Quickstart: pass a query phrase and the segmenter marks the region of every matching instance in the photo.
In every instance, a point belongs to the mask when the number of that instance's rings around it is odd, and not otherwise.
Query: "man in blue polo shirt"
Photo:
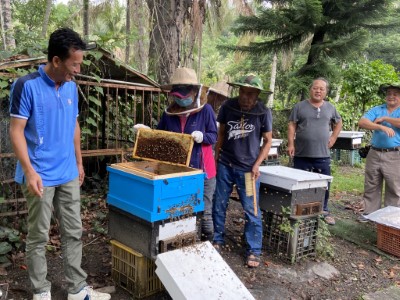
[[[364,129],[373,130],[373,134],[371,142],[372,146],[367,156],[365,170],[364,194],[363,198],[365,206],[364,210],[364,214],[369,214],[381,208],[383,180],[385,181],[385,185],[384,206],[395,206],[400,207],[400,141],[400,83],[382,85],[379,90],[383,93],[386,93],[386,103],[372,108],[359,120],[359,127]],[[359,219],[360,223],[368,221],[362,214]]]
[[[34,294],[33,299],[51,299],[51,284],[47,279],[47,266],[45,252],[53,207],[60,226],[64,265],[64,270],[68,286],[68,300],[99,299],[110,300],[110,295],[93,291],[86,283],[87,274],[81,269],[82,247],[82,224],[80,216],[80,186],[84,179],[84,175],[80,146],[80,128],[77,120],[78,112],[78,97],[76,84],[71,79],[80,72],[80,66],[83,60],[83,51],[87,47],[77,33],[66,27],[55,31],[51,34],[48,47],[48,63],[40,66],[38,71],[20,78],[12,85],[10,97],[10,135],[15,154],[18,160],[15,179],[21,186],[28,205],[28,234],[26,240],[26,254],[29,277]]]

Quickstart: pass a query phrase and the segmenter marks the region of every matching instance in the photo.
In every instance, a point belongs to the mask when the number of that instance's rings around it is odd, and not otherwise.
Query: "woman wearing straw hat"
[[[236,82],[228,84],[234,87],[239,87],[239,97],[227,100],[221,107],[217,119],[220,124],[216,146],[217,172],[217,182],[213,205],[214,237],[214,246],[218,251],[224,243],[226,212],[230,195],[234,184],[236,184],[239,197],[245,213],[246,222],[244,232],[246,243],[246,263],[249,268],[259,267],[262,244],[262,225],[261,214],[258,203],[259,195],[259,166],[267,156],[272,142],[272,113],[259,99],[260,92],[264,92],[260,78],[251,74],[242,77]],[[260,138],[263,138],[263,145],[260,150]]]
[[[204,182],[204,202],[205,206],[202,224],[202,239],[211,241],[213,236],[212,203],[216,180],[216,169],[212,146],[216,143],[217,135],[216,119],[212,107],[207,102],[207,89],[198,83],[195,71],[192,69],[182,67],[176,69],[170,80],[170,84],[163,86],[162,89],[170,91],[169,96],[171,103],[165,110],[158,125],[157,129],[182,133],[191,134],[195,143],[191,154],[190,167],[201,169],[206,173],[206,178]],[[143,128],[144,124],[136,124],[134,128]]]

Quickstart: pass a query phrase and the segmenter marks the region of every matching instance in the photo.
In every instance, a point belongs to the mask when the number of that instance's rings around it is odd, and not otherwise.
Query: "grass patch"
[[[338,192],[345,192],[358,195],[362,194],[364,190],[364,167],[358,167],[342,166],[332,165],[332,176],[334,177],[333,181],[331,185],[331,192],[335,193]]]

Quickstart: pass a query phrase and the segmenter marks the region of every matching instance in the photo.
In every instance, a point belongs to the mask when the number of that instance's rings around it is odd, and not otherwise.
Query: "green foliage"
[[[334,257],[335,253],[334,248],[330,241],[331,234],[328,228],[329,225],[324,221],[320,219],[318,221],[317,239],[316,242],[316,252],[318,256],[325,257]]]
[[[331,190],[332,194],[339,192],[344,192],[353,194],[357,195],[361,195],[364,191],[364,166],[362,165],[358,167],[346,167],[346,172],[339,166],[335,163],[331,163],[331,172],[334,179],[331,184]]]
[[[7,227],[0,226],[0,262],[5,262],[9,261],[7,256],[11,253],[10,252],[18,250],[20,248],[21,244],[20,232],[18,230],[9,228]]]
[[[382,60],[384,63],[393,65],[398,73],[400,70],[400,57],[397,55],[400,51],[400,35],[397,31],[393,32],[389,31],[387,32],[379,33],[375,35],[370,39],[368,47],[366,50],[367,58],[370,60]]]
[[[337,107],[342,117],[344,126],[343,127],[344,130],[354,130],[358,121],[365,112],[366,111],[373,106],[383,103],[383,99],[377,95],[378,89],[380,85],[389,82],[398,81],[398,76],[393,66],[386,64],[379,60],[361,63],[352,63],[343,71],[343,79],[342,98],[339,102]]]
[[[282,215],[282,223],[278,225],[278,229],[283,232],[286,233],[287,233],[293,236],[294,232],[295,232],[295,228],[299,226],[298,222],[295,222],[293,225],[292,223],[289,219],[289,218],[291,214],[291,207],[283,207],[282,205],[281,209]]]
[[[396,24],[388,21],[386,17],[391,13],[397,13],[392,7],[394,0],[379,1],[371,0],[362,1],[332,0],[321,1],[323,0],[288,1],[276,0],[269,2],[271,6],[262,5],[256,15],[239,17],[233,30],[237,34],[243,36],[247,34],[257,34],[263,38],[251,42],[246,46],[231,46],[226,48],[233,50],[254,53],[260,56],[266,53],[282,53],[299,52],[304,54],[306,58],[303,63],[298,65],[287,74],[288,79],[284,81],[285,88],[288,92],[288,97],[285,101],[289,101],[298,95],[306,95],[306,88],[313,77],[324,76],[332,82],[340,77],[339,66],[346,61],[358,59],[360,53],[365,47],[371,33],[375,30],[382,28],[396,28]],[[288,107],[285,102],[282,107]]]

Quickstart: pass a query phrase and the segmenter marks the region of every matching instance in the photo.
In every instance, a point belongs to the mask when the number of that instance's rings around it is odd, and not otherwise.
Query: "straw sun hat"
[[[180,107],[175,101],[171,101],[170,105],[165,109],[165,113],[169,115],[183,115],[197,112],[201,110],[207,102],[207,93],[208,87],[205,87],[198,83],[196,72],[193,69],[182,67],[176,69],[172,76],[171,75],[170,84],[162,86],[162,89],[166,91],[170,91],[173,86],[180,85],[189,85],[193,86],[198,87],[198,91],[193,102],[193,104],[187,107]]]
[[[195,70],[189,68],[183,67],[179,67],[181,68],[177,68],[173,74],[170,79],[170,83],[162,86],[162,89],[167,90],[171,90],[172,86],[175,85],[188,85],[201,86],[198,82],[197,77]]]

